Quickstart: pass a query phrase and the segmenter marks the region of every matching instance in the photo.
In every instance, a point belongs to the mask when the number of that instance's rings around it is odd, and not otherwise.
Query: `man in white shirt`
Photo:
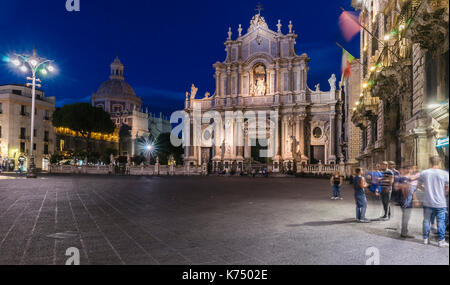
[[[445,223],[446,217],[447,201],[446,197],[449,191],[449,173],[440,169],[441,160],[438,156],[430,158],[431,168],[421,172],[418,182],[419,186],[424,190],[424,199],[423,204],[424,212],[423,231],[424,245],[429,243],[430,224],[431,216],[435,215],[437,220],[439,247],[448,247],[449,245],[445,240],[445,229],[446,225]]]

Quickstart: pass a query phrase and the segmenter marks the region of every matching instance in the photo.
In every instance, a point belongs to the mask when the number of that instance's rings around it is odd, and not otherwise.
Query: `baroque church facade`
[[[342,106],[341,95],[336,86],[336,78],[333,73],[328,81],[330,85],[327,91],[321,90],[318,83],[313,90],[307,84],[309,58],[305,53],[298,55],[295,47],[298,36],[293,29],[293,23],[289,22],[287,33],[283,33],[281,21],[279,19],[276,32],[270,29],[263,16],[259,12],[251,19],[249,28],[244,35],[241,24],[237,30],[237,37],[233,38],[233,31],[229,28],[228,37],[225,43],[226,51],[226,59],[213,65],[215,72],[215,92],[212,96],[207,92],[204,98],[196,98],[197,88],[193,85],[191,91],[186,93],[185,112],[191,116],[191,125],[195,105],[200,105],[202,113],[213,111],[222,115],[221,126],[230,123],[224,121],[226,111],[277,112],[277,128],[274,151],[268,159],[261,160],[256,149],[260,148],[259,144],[248,143],[249,129],[245,124],[240,127],[234,123],[234,129],[224,136],[232,136],[230,146],[224,147],[217,145],[211,147],[195,146],[185,146],[185,164],[193,166],[203,166],[210,163],[212,171],[225,170],[243,171],[247,162],[261,162],[274,172],[294,170],[298,164],[334,164],[344,160],[341,146],[342,120]],[[245,136],[244,145],[240,146],[234,144],[240,132]],[[189,138],[193,141],[193,134],[190,130]],[[206,129],[207,125],[202,124],[202,131]]]

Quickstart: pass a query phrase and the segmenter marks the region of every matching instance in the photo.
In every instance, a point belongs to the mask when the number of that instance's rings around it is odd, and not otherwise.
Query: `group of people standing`
[[[415,238],[408,233],[408,226],[413,208],[423,206],[423,238],[424,244],[429,244],[430,230],[438,235],[438,243],[440,247],[448,247],[448,243],[445,240],[445,233],[448,228],[448,204],[449,182],[449,172],[440,169],[441,161],[440,157],[436,156],[430,158],[430,168],[421,172],[418,171],[416,166],[405,166],[397,170],[394,162],[390,162],[384,161],[373,170],[369,171],[365,174],[361,168],[357,168],[353,179],[354,195],[356,206],[356,218],[358,222],[367,223],[372,222],[365,217],[367,206],[367,195],[381,201],[383,212],[382,216],[375,220],[388,221],[393,215],[393,202],[402,209],[401,234],[401,238]],[[333,200],[340,199],[340,189],[344,179],[336,172],[331,178],[330,182],[333,186]],[[422,197],[422,199],[417,198],[419,191]]]

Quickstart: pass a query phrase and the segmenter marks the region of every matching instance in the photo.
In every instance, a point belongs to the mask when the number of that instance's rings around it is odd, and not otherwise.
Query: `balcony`
[[[29,112],[21,111],[20,114],[22,116],[30,117],[30,113]]]
[[[19,135],[19,139],[22,140],[30,140],[30,136],[24,135],[20,134],[22,135]]]
[[[354,125],[359,128],[362,129],[366,129],[368,125],[368,123],[367,119],[363,114],[362,109],[363,108],[359,107],[353,112],[351,119]]]
[[[373,120],[378,117],[379,109],[378,111],[379,98],[377,97],[366,96],[362,101],[360,108],[361,108],[361,115],[365,118],[369,120]]]

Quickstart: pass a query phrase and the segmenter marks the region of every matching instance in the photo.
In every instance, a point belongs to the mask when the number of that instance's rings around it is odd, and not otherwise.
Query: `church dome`
[[[104,98],[109,99],[113,99],[117,101],[123,101],[123,100],[135,102],[139,105],[141,103],[141,99],[137,97],[135,92],[133,88],[125,81],[123,72],[124,70],[124,66],[121,62],[117,56],[111,65],[110,79],[101,84],[96,93],[93,94],[93,100],[103,99]]]
[[[122,79],[110,79],[101,84],[96,93],[97,97],[107,96],[116,97],[136,97],[136,94],[132,87],[124,80]]]

